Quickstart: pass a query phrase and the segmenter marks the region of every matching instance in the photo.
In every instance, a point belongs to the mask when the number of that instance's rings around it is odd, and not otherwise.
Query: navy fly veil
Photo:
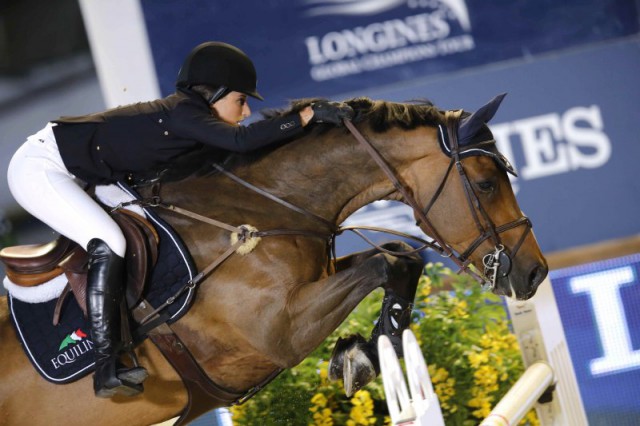
[[[460,158],[463,158],[476,155],[482,155],[491,157],[503,170],[517,177],[515,169],[506,157],[498,151],[495,141],[491,132],[486,124],[492,119],[506,94],[506,92],[495,97],[482,107],[472,114],[463,115],[457,130],[458,143],[460,147]],[[439,125],[439,140],[442,151],[451,158],[451,147],[448,135],[446,129],[441,125]]]

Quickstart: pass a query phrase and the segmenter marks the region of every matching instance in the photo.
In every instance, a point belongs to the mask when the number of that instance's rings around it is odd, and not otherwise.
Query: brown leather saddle
[[[25,287],[33,287],[44,283],[64,273],[69,282],[59,297],[53,317],[53,324],[57,326],[65,297],[72,292],[86,317],[86,291],[88,256],[85,250],[76,243],[64,236],[60,236],[55,240],[45,244],[8,247],[0,250],[0,260],[4,263],[7,276],[14,284]],[[126,280],[126,300],[130,309],[139,302],[148,276],[152,270],[158,256],[159,236],[151,223],[141,216],[128,210],[120,209],[110,214],[122,230],[127,242],[127,250],[125,258],[127,275]]]
[[[14,284],[27,287],[42,284],[59,275],[64,273],[69,283],[58,299],[53,317],[53,324],[57,325],[64,300],[70,292],[74,295],[80,307],[86,315],[86,287],[88,255],[85,250],[69,239],[62,236],[48,244],[11,247],[0,250],[0,260],[4,263],[7,275]],[[227,406],[235,402],[248,398],[261,389],[282,370],[277,370],[263,383],[245,392],[232,392],[219,386],[208,377],[186,346],[162,316],[156,315],[159,321],[152,319],[146,326],[146,331],[136,330],[136,337],[147,336],[155,344],[180,376],[188,392],[188,401],[176,424],[186,424],[208,411],[211,406]],[[153,271],[153,267],[158,259],[159,237],[155,228],[144,218],[127,210],[118,210],[111,215],[122,229],[127,241],[126,265],[127,273],[127,303],[137,321],[146,316],[154,316],[156,311],[142,295],[147,278]],[[181,287],[179,293],[191,286],[191,281],[185,286]],[[131,329],[127,340],[131,341]],[[137,363],[135,355],[131,358]]]

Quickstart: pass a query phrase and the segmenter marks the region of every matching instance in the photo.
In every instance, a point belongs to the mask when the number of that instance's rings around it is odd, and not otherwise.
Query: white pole
[[[407,385],[394,349],[388,337],[384,335],[380,336],[378,342],[379,360],[386,398],[392,424],[396,426],[445,426],[444,421],[437,396],[434,391],[424,357],[414,335],[411,330],[407,329],[403,331],[402,341],[407,375],[411,392],[410,396],[407,390]]]
[[[516,425],[526,414],[533,406],[544,392],[554,382],[554,371],[548,363],[541,361],[537,361],[530,366],[496,406],[480,426],[509,426]]]
[[[139,0],[79,0],[80,5],[95,65],[107,107],[111,107],[155,99],[161,96],[141,6]]]
[[[406,384],[397,356],[389,338],[385,335],[381,335],[378,340],[378,347],[380,367],[381,371],[387,404],[393,425],[415,425],[416,413],[410,399]]]
[[[409,389],[410,389],[411,401],[420,425],[437,426],[445,426],[444,420],[438,399],[433,387],[432,381],[429,374],[424,356],[421,351],[420,347],[412,331],[408,328],[403,331],[403,350]]]

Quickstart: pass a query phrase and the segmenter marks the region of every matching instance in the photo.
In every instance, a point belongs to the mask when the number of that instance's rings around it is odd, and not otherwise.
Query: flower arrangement
[[[500,297],[482,291],[469,276],[455,274],[441,264],[430,264],[426,266],[418,287],[411,327],[421,347],[447,425],[460,426],[473,426],[479,424],[521,375],[524,369],[517,340],[510,330],[507,315]],[[350,398],[346,397],[341,382],[330,382],[327,377],[328,362],[333,347],[338,337],[358,333],[368,337],[379,314],[383,295],[382,291],[376,291],[367,297],[329,338],[298,366],[284,372],[265,389],[241,406],[231,407],[235,425],[288,425],[357,426],[390,424],[382,382],[379,378],[358,391]],[[535,413],[532,409],[520,424],[532,426],[540,425]]]

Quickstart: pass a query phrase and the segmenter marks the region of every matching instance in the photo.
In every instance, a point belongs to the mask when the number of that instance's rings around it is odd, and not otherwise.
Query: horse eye
[[[494,183],[491,181],[480,181],[482,182],[478,182],[477,185],[480,190],[484,192],[489,192],[493,191],[494,187]]]

